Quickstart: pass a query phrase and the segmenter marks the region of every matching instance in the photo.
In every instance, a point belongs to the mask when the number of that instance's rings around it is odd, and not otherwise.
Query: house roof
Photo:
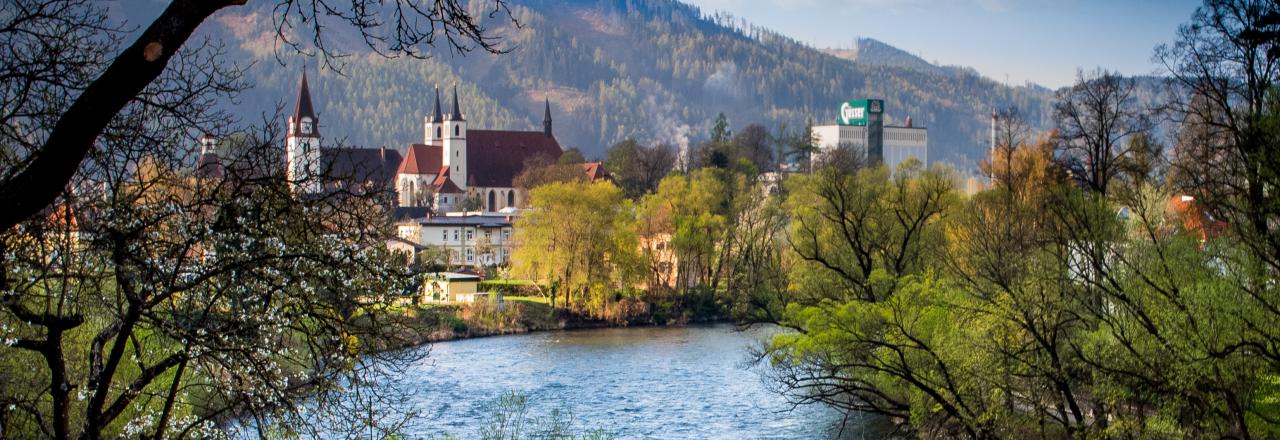
[[[473,273],[453,272],[437,272],[428,276],[428,279],[439,281],[441,280],[446,281],[480,281],[481,277],[478,275]]]
[[[580,164],[587,176],[588,182],[594,182],[607,179],[611,179],[611,177],[601,162],[589,162]]]
[[[512,226],[512,218],[508,216],[478,215],[467,215],[463,216],[447,215],[422,218],[413,219],[412,222],[423,226],[474,226],[484,228],[499,228]]]
[[[1180,195],[1171,197],[1169,204],[1169,209],[1182,217],[1182,225],[1185,230],[1198,236],[1202,240],[1220,237],[1226,230],[1228,223],[1214,217],[1198,200],[1191,196]]]
[[[327,181],[344,181],[350,183],[357,183],[370,182],[384,186],[392,185],[395,174],[395,170],[401,162],[401,156],[397,151],[384,148],[321,148],[321,170]]]
[[[467,165],[469,173],[468,184],[483,187],[512,187],[514,177],[522,172],[525,160],[534,156],[543,155],[554,161],[562,154],[561,146],[554,137],[550,137],[539,131],[467,130]]]
[[[392,237],[386,240],[386,244],[388,248],[392,248],[402,246],[411,248],[415,250],[421,250],[425,249],[425,246],[399,237]]]
[[[428,217],[431,212],[431,208],[427,207],[396,207],[393,211],[393,218],[398,221],[424,218]]]
[[[436,178],[432,183],[432,185],[436,193],[451,194],[459,194],[464,192],[450,179],[449,167],[445,166],[441,166]]]
[[[401,163],[397,173],[402,174],[437,174],[442,167],[442,147],[438,145],[412,144],[408,148],[405,158]]]

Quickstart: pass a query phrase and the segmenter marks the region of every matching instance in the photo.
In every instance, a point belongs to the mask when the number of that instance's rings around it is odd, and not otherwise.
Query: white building
[[[427,247],[434,247],[446,250],[449,255],[448,264],[452,266],[493,266],[504,265],[509,262],[512,250],[513,218],[509,216],[491,215],[447,215],[443,216],[430,216],[397,222],[397,235],[402,239]]]
[[[863,152],[873,161],[881,161],[892,171],[909,158],[914,157],[924,165],[928,165],[928,136],[927,129],[922,127],[914,127],[910,117],[906,118],[905,126],[884,126],[883,121],[883,100],[862,100],[842,103],[837,124],[817,126],[813,126],[813,134],[821,151],[830,151],[842,146],[848,146]]]

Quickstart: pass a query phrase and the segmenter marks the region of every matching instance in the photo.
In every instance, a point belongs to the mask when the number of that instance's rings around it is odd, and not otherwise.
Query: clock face
[[[300,129],[301,133],[306,134],[311,134],[312,130],[312,123],[310,118],[303,118],[300,124]]]

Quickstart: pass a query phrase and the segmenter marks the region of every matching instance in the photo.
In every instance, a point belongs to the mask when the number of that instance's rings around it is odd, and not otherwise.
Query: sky
[[[1173,42],[1179,25],[1187,22],[1201,1],[1194,0],[684,0],[701,8],[704,13],[723,11],[817,47],[851,47],[856,38],[874,38],[934,63],[971,67],[987,77],[1014,85],[1030,82],[1053,88],[1072,84],[1078,69],[1090,70],[1101,67],[1128,75],[1158,74],[1161,66],[1151,58],[1156,45]]]

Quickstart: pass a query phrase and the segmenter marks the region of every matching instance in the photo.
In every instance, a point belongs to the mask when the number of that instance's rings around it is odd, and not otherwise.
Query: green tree
[[[556,162],[557,164],[564,165],[573,165],[585,163],[586,160],[581,151],[575,147],[564,150],[564,151]]]
[[[610,147],[606,154],[604,165],[616,183],[628,197],[634,200],[648,192],[656,189],[659,182],[674,166],[676,157],[674,148],[667,144],[659,144],[652,146],[645,146],[629,138]]]
[[[852,176],[829,167],[808,175],[794,175],[789,180],[787,207],[791,217],[790,243],[800,260],[792,270],[791,283],[795,290],[785,310],[782,324],[800,331],[776,337],[761,356],[772,364],[771,377],[795,398],[826,403],[841,409],[889,415],[919,426],[935,422],[935,413],[954,423],[955,432],[975,437],[991,436],[994,427],[984,418],[983,400],[973,397],[982,394],[966,370],[958,368],[966,361],[955,357],[967,337],[954,324],[965,319],[964,311],[950,308],[958,292],[937,279],[933,269],[945,240],[944,223],[959,202],[951,187],[951,176],[945,170],[921,170],[917,162],[901,168],[892,178],[884,167],[865,169]],[[816,387],[832,391],[816,395],[808,391]]]
[[[531,194],[530,210],[520,217],[515,226],[514,246],[512,260],[514,274],[558,286],[567,308],[600,313],[611,299],[608,294],[634,276],[636,241],[630,227],[631,217],[630,205],[620,191],[610,183],[555,182],[535,188]]]
[[[803,130],[791,136],[784,137],[784,141],[786,150],[786,157],[801,165],[801,169],[807,171],[811,170],[811,164],[813,156],[818,150],[819,146],[815,141],[813,131],[813,121],[811,118],[806,120]]]
[[[731,139],[732,133],[729,127],[727,116],[722,112],[720,112],[714,121],[710,139],[711,143],[720,144],[726,143]]]

